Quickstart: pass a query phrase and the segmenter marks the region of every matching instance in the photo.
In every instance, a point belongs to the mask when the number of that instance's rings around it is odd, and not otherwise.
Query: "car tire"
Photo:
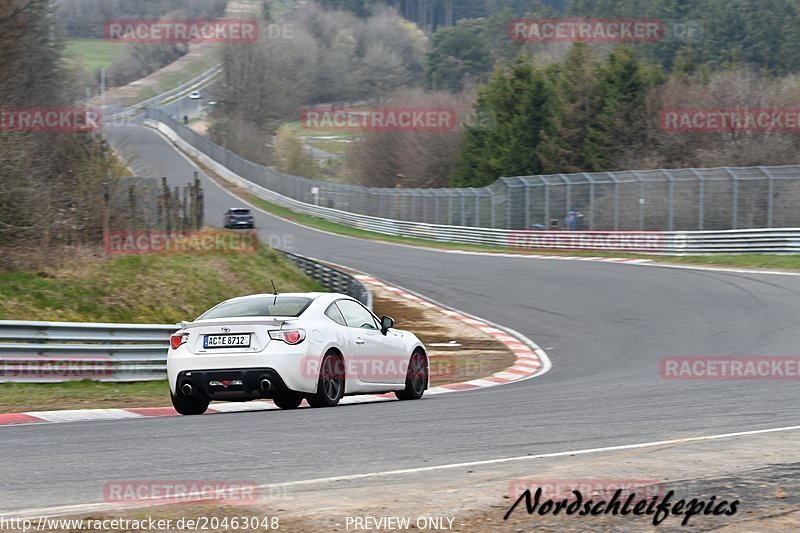
[[[329,352],[322,359],[320,366],[320,373],[316,393],[306,398],[310,406],[315,408],[332,407],[337,405],[343,396],[345,384],[344,363],[342,358],[338,353]]]
[[[276,406],[283,410],[290,410],[297,409],[300,405],[303,399],[302,395],[292,392],[285,392],[275,396],[272,400]]]
[[[171,394],[172,405],[179,414],[188,416],[193,415],[201,415],[205,413],[210,403],[210,400],[202,398],[180,395]]]
[[[399,400],[416,400],[422,398],[428,384],[428,362],[427,357],[424,352],[417,350],[412,355],[410,359],[406,378],[405,389],[394,392],[396,396]]]

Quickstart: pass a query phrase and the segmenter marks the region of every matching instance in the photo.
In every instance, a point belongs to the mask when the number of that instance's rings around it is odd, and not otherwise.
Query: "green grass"
[[[165,75],[159,80],[158,85],[160,90],[159,93],[166,92],[187,82],[198,76],[218,63],[219,60],[216,53],[210,53],[198,57],[191,60],[179,70]]]
[[[123,52],[123,43],[111,42],[104,39],[76,38],[67,40],[66,47],[67,55],[73,58],[89,72],[92,73],[102,67],[109,67]]]
[[[166,380],[132,383],[105,383],[86,381],[47,384],[35,383],[5,383],[0,386],[0,413],[16,413],[28,411],[72,409],[135,407],[157,407],[170,405],[168,384]]]
[[[274,280],[281,292],[320,290],[319,286],[307,277],[278,253],[261,246],[258,252],[247,254],[163,254],[126,256],[110,260],[90,260],[50,272],[17,272],[0,275],[0,319],[62,321],[137,323],[173,323],[194,318],[213,305],[231,297],[271,291],[270,280]]]

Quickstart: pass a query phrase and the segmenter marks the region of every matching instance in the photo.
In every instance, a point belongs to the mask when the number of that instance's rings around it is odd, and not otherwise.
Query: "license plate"
[[[250,347],[251,339],[251,334],[237,334],[235,335],[204,335],[203,347],[207,349],[216,348],[243,348]]]

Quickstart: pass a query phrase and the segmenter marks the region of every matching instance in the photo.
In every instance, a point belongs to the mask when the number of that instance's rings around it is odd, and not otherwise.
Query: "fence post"
[[[668,210],[668,231],[674,231],[674,178],[670,172],[665,170],[664,172],[667,176],[669,180],[669,187]]]
[[[545,194],[545,221],[544,225],[547,230],[551,229],[550,226],[550,186],[549,182],[542,178],[544,184]]]
[[[492,228],[496,228],[496,211],[495,192],[490,190],[490,217],[491,215],[490,226]]]
[[[619,231],[619,181],[616,177],[612,172],[605,173],[611,178],[613,182],[614,194],[614,205],[613,209],[614,215],[614,231]]]
[[[705,193],[704,186],[704,177],[698,173],[695,169],[690,169],[693,174],[697,177],[698,181],[698,230],[702,231],[704,227],[704,197]]]
[[[511,193],[512,187],[507,183],[505,183],[506,187],[506,229],[512,229],[511,201]]]
[[[774,177],[770,171],[765,167],[764,166],[758,168],[768,177],[768,212],[767,216],[768,220],[768,224],[767,227],[771,229],[774,227]]]
[[[737,229],[738,221],[738,207],[739,195],[738,178],[735,174],[729,167],[725,167],[725,172],[731,177],[732,183],[732,214],[731,229]]]
[[[524,179],[525,194],[524,203],[525,214],[524,212],[524,230],[531,230],[530,211],[530,192],[531,186],[526,176]]]
[[[571,200],[571,184],[568,178],[563,174],[559,174],[559,176],[564,182],[566,186],[565,200],[566,202],[566,212],[561,215],[565,216],[567,212],[568,212],[572,209]]]
[[[631,171],[637,179],[639,183],[639,198],[638,202],[639,208],[639,221],[638,223],[639,231],[644,231],[645,205],[645,183],[643,179],[639,173],[635,171]]]

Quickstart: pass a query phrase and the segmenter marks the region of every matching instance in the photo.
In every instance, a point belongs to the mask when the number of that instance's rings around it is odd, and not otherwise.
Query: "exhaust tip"
[[[272,388],[272,384],[270,380],[268,379],[262,379],[260,383],[260,387],[262,391],[268,391]]]
[[[184,395],[189,396],[193,394],[194,390],[191,384],[187,383],[184,383],[181,388],[181,391]]]

